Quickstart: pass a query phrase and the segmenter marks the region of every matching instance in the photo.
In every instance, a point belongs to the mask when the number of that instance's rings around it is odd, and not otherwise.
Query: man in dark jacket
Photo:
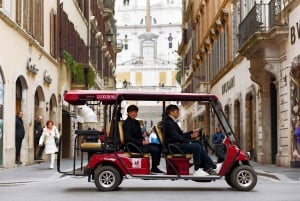
[[[22,162],[20,160],[20,154],[22,142],[25,135],[25,131],[22,118],[23,118],[23,112],[19,111],[16,116],[15,129],[15,141],[16,155],[16,159],[15,163],[18,164],[22,164]]]
[[[199,138],[199,131],[190,131],[184,133],[178,125],[176,121],[179,116],[179,110],[178,106],[174,105],[169,105],[166,109],[167,116],[164,122],[165,130],[166,147],[168,147],[168,144],[174,144],[178,145],[181,150],[185,153],[193,154],[194,171],[193,176],[206,176],[210,174],[215,174],[215,170],[216,166],[203,148],[198,142],[194,141]],[[204,167],[203,171],[200,167]]]
[[[41,158],[43,151],[45,147],[43,144],[43,146],[39,146],[39,141],[42,134],[43,127],[42,126],[42,116],[38,116],[36,120],[34,122],[34,155],[35,153],[34,158],[34,160],[39,160],[43,159]]]
[[[125,136],[125,141],[126,143],[130,142],[138,146],[143,152],[147,153],[151,153],[152,163],[151,174],[163,174],[163,173],[157,166],[159,165],[161,156],[161,150],[159,145],[154,144],[150,144],[149,139],[143,137],[141,126],[138,120],[136,120],[137,115],[138,111],[138,107],[134,105],[130,105],[127,109],[128,116],[126,120],[125,120],[123,124],[123,128]]]

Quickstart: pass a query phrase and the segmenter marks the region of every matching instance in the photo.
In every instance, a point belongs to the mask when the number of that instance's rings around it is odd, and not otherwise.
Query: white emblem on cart
[[[141,168],[142,166],[142,162],[141,158],[132,158],[132,168]]]

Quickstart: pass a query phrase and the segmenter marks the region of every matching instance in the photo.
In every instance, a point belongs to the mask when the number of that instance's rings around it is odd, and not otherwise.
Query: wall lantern
[[[49,76],[51,75],[47,75],[47,69],[44,73],[44,81],[49,84],[51,84],[52,80],[53,79]]]
[[[35,74],[37,74],[39,70],[36,66],[36,64],[31,64],[31,59],[30,57],[27,61],[26,66],[27,70],[32,73]]]
[[[108,43],[111,43],[113,38],[113,32],[112,34],[109,30],[106,34],[106,39]]]

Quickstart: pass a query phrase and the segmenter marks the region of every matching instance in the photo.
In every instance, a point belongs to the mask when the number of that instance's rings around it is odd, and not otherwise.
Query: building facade
[[[116,76],[116,84],[117,90],[153,91],[170,92],[180,91],[180,85],[176,79],[178,68],[178,56],[177,52],[178,46],[181,40],[181,0],[175,0],[170,1],[160,0],[149,0],[145,1],[131,0],[129,1],[117,1],[115,6],[116,12],[117,37],[123,46],[122,52],[117,55]],[[148,111],[146,116],[139,116],[145,120],[147,125],[151,127],[150,121],[154,123],[161,120],[161,109],[155,113],[155,106],[160,103],[155,102],[147,105],[139,105],[142,111]]]
[[[31,1],[15,0],[0,0],[0,27],[1,31],[0,66],[0,166],[6,168],[15,167],[15,116],[17,112],[21,111],[25,114],[23,119],[25,131],[25,137],[22,143],[21,156],[21,161],[26,165],[34,163],[34,121],[37,116],[41,115],[44,121],[52,119],[62,134],[63,146],[63,157],[69,157],[72,153],[72,141],[74,129],[78,128],[78,110],[63,101],[64,92],[71,89],[85,88],[110,89],[115,88],[113,73],[115,66],[115,58],[118,51],[115,41],[115,35],[116,31],[113,18],[114,12],[114,1],[103,0],[99,1],[77,1],[61,0],[51,1],[37,0]],[[101,114],[97,112],[99,119]]]
[[[279,0],[254,1],[199,0],[201,1],[187,0],[183,2],[183,39],[179,49],[183,61],[182,86],[184,92],[199,92],[204,91],[215,94],[219,97],[223,105],[226,116],[230,120],[236,136],[239,140],[242,148],[251,153],[252,159],[262,163],[283,166],[299,167],[299,161],[292,157],[292,153],[295,148],[295,140],[293,136],[295,125],[299,117],[298,103],[299,95],[299,37],[297,29],[299,22],[299,16],[300,2]],[[215,128],[214,117],[206,114],[206,110],[199,109],[198,114],[191,109],[197,107],[196,105],[186,106],[185,115],[205,122],[207,132],[212,134]],[[188,126],[187,122],[183,125]]]

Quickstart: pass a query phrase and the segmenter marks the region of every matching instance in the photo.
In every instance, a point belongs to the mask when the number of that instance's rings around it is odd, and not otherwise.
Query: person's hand
[[[145,145],[149,144],[149,142],[150,144],[149,139],[146,139],[142,141],[142,144]]]
[[[199,138],[199,131],[194,131],[191,135],[192,140],[193,139],[195,139]]]

